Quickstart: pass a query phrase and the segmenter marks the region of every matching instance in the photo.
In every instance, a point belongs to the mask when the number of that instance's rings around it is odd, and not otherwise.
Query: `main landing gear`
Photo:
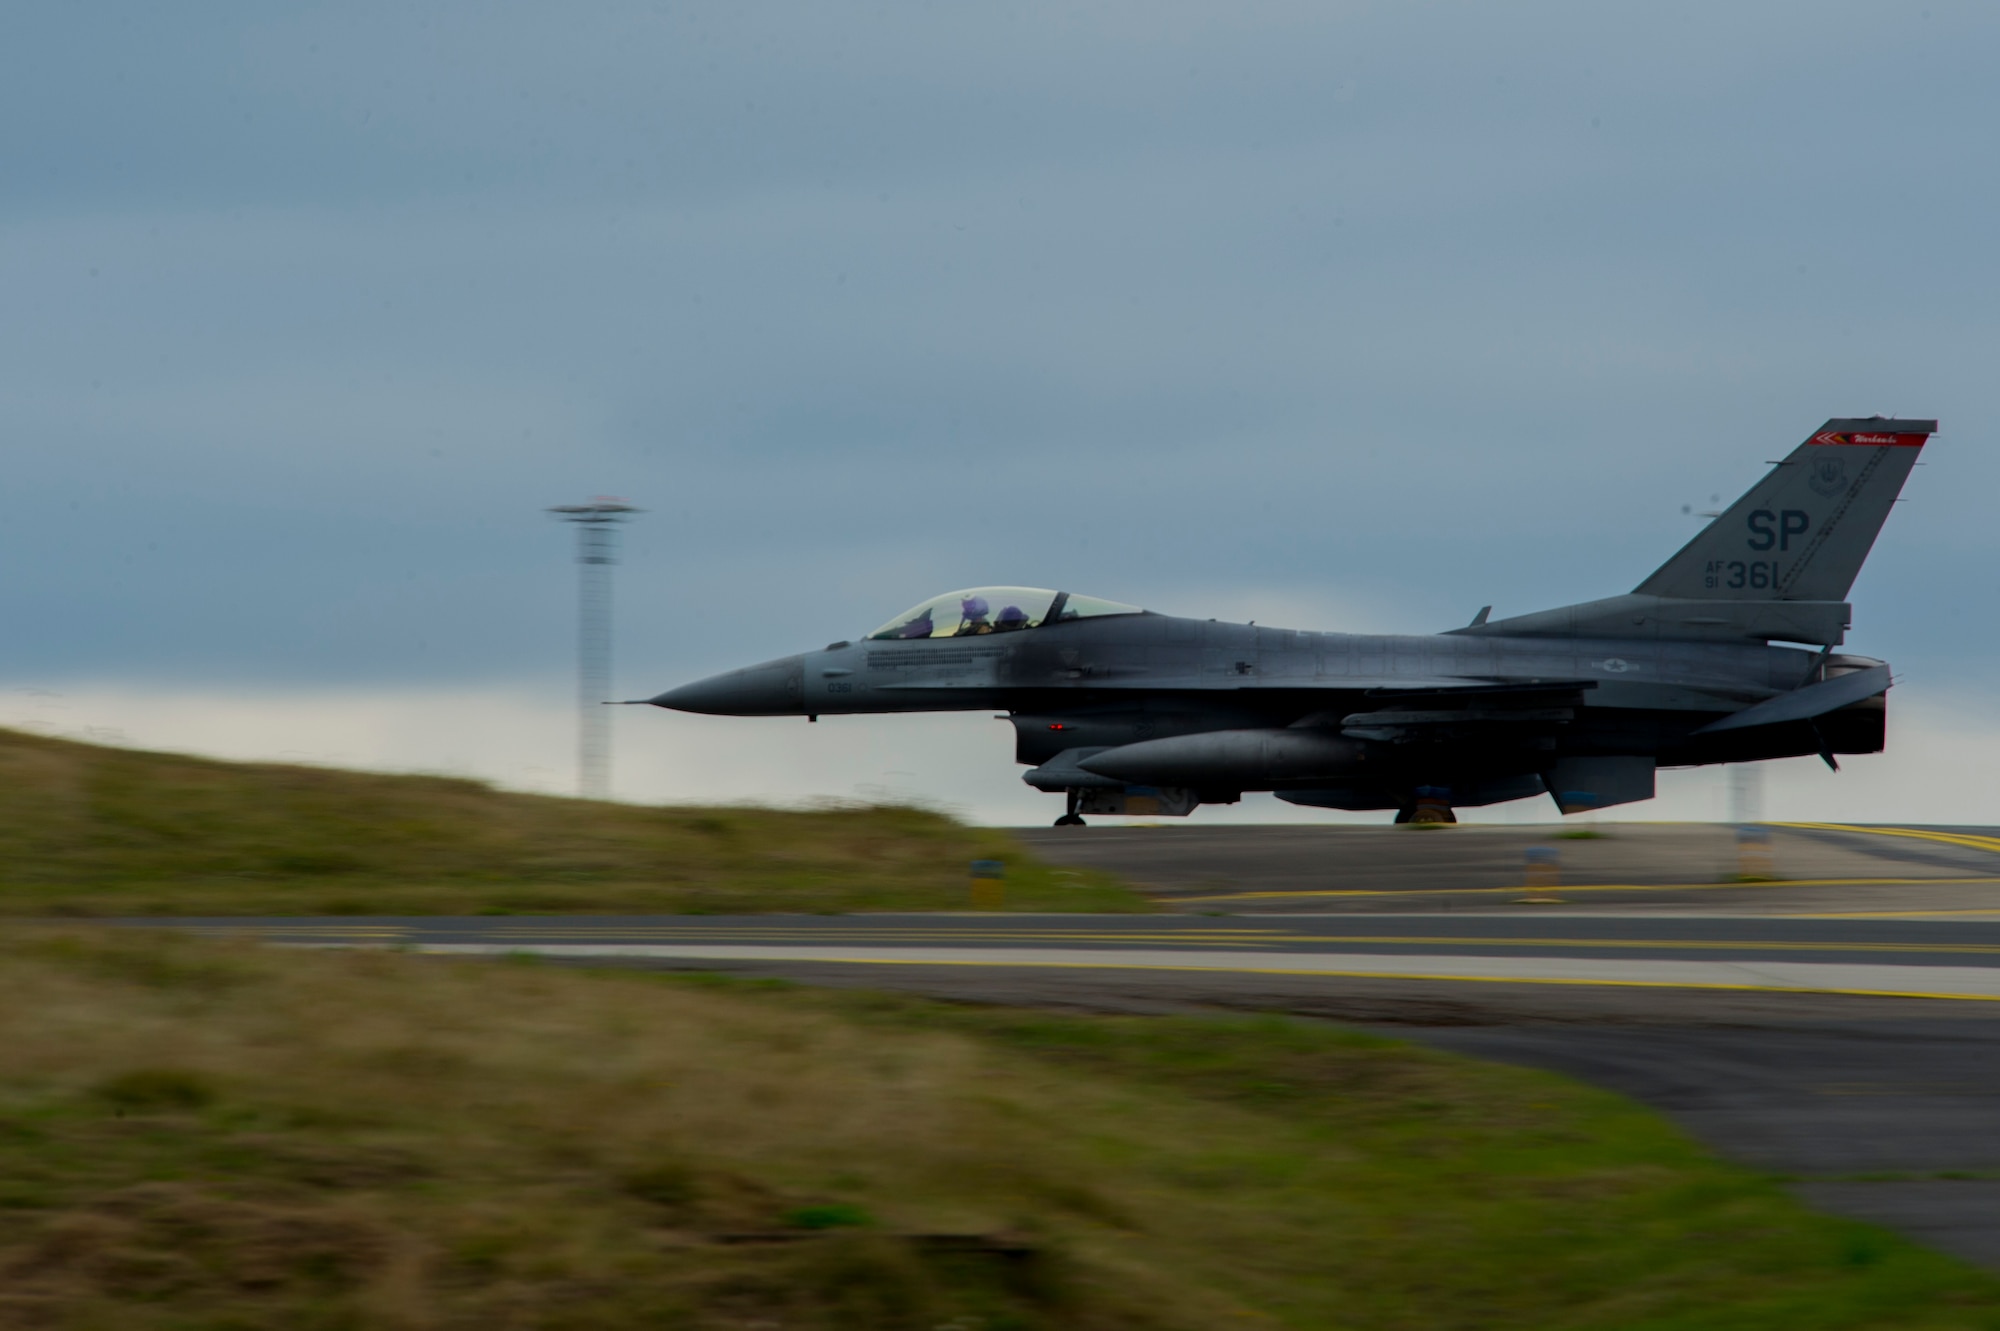
[[[1079,827],[1086,826],[1084,819],[1077,813],[1081,793],[1074,789],[1066,790],[1067,808],[1066,813],[1055,821],[1053,826],[1058,827],[1072,826]]]
[[[1457,820],[1450,803],[1450,791],[1449,787],[1421,786],[1416,789],[1413,803],[1400,809],[1395,818],[1394,823],[1431,826],[1456,824]]]

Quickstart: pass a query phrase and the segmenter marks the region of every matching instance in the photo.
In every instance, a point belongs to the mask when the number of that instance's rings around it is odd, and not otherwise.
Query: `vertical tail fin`
[[[1844,601],[1924,444],[1937,428],[1936,420],[1831,419],[1635,590],[1636,595],[1738,601]]]

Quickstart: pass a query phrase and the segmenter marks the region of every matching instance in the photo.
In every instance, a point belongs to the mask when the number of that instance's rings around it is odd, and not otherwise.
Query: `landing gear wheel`
[[[1454,812],[1448,807],[1432,805],[1420,805],[1410,812],[1406,821],[1414,825],[1449,825],[1457,822]]]
[[[1081,827],[1086,826],[1085,820],[1081,816],[1071,813],[1058,818],[1052,825],[1058,827],[1072,826]]]
[[[1057,819],[1053,825],[1057,827],[1073,826],[1082,827],[1086,825],[1083,819],[1078,813],[1080,801],[1080,792],[1074,789],[1065,791],[1067,805],[1065,815]]]

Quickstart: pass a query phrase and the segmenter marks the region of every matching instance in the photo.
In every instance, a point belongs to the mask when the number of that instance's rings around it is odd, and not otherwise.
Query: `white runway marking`
[[[1166,970],[1498,982],[1766,990],[1988,1000],[2000,1000],[2000,968],[1966,967],[1531,957],[1253,952],[1210,950],[722,945],[667,943],[421,943],[413,949],[428,954],[481,956],[535,954],[553,958],[778,962]]]

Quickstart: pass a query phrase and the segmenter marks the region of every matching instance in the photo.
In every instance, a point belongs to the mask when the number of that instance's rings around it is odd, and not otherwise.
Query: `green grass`
[[[892,805],[797,811],[734,807],[649,807],[507,793],[471,780],[227,762],[103,747],[0,730],[0,914],[451,914],[527,912],[731,912],[955,909],[967,905],[969,862],[993,858],[1007,864],[1006,905],[1019,910],[1131,911],[1148,909],[1145,900],[1102,874],[1052,869],[1000,831],[968,827],[938,813]]]
[[[17,930],[0,949],[0,1325],[75,1331],[211,1328],[587,1328],[1176,1331],[1255,1327],[1455,1331],[1768,1331],[2000,1327],[2000,1282],[1876,1230],[1805,1211],[1772,1180],[1718,1163],[1647,1111],[1547,1074],[1486,1065],[1305,1021],[1268,1018],[1097,1018],[978,1008],[771,983],[434,960],[385,953],[279,953],[178,937]]]

